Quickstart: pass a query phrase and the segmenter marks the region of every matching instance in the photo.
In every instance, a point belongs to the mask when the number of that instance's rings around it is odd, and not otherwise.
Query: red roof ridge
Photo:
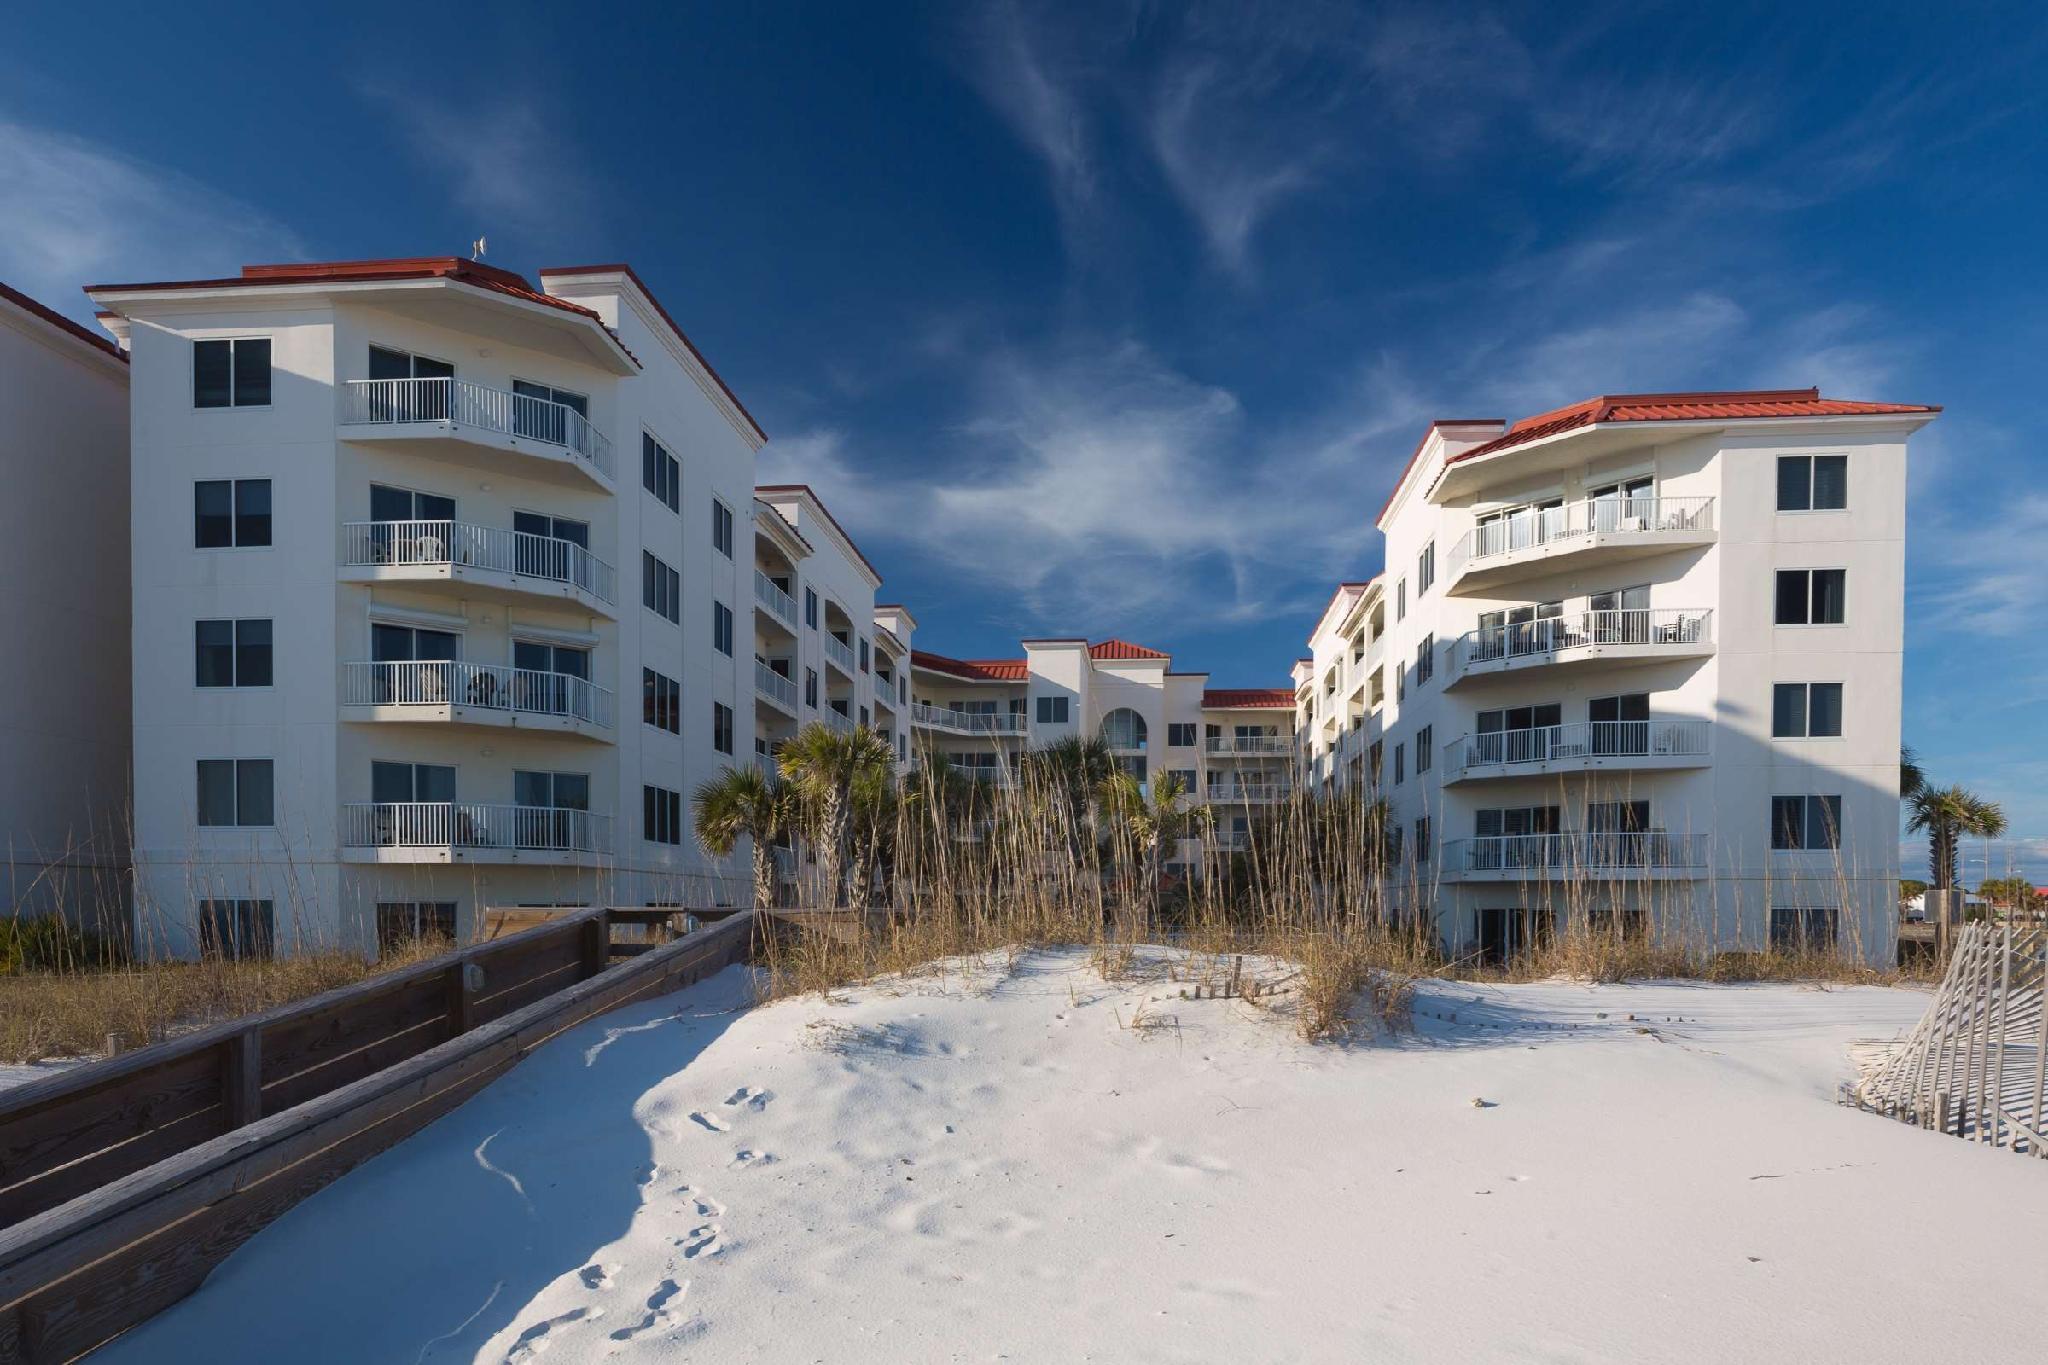
[[[683,330],[649,287],[628,262],[602,264],[568,267],[543,267],[538,273],[544,283],[550,276],[574,276],[616,272],[623,274],[637,286],[676,337],[704,369],[764,444],[770,438],[737,395]]]
[[[962,660],[921,649],[912,649],[911,656],[913,666],[973,679],[992,681],[1023,681],[1028,675],[1028,662],[1023,659],[996,659]]]
[[[1203,692],[1202,705],[1208,709],[1248,708],[1293,709],[1296,698],[1295,688],[1231,689],[1208,689]]]
[[[1089,645],[1089,654],[1092,659],[1121,660],[1171,659],[1170,654],[1138,645],[1115,637],[1111,637]]]
[[[130,359],[127,352],[109,338],[95,334],[80,324],[62,315],[28,295],[0,282],[0,297],[49,324],[90,345],[126,363]]]

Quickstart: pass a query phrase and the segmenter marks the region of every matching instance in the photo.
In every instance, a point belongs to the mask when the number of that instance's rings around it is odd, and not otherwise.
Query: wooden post
[[[587,979],[598,974],[608,966],[610,955],[610,909],[600,909],[582,925],[582,978]]]
[[[1947,1091],[1940,1091],[1936,1097],[1936,1131],[1944,1135],[1948,1132],[1950,1107],[1950,1099]]]
[[[261,1116],[261,1034],[256,1028],[248,1028],[235,1033],[223,1044],[223,1101],[226,1113],[226,1127],[231,1130],[256,1122]]]
[[[444,976],[446,996],[448,1034],[450,1038],[458,1037],[472,1029],[475,1000],[482,987],[482,967],[463,956],[445,968]]]

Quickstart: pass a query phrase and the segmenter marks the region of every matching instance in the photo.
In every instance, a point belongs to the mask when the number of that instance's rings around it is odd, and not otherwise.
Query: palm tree
[[[766,910],[773,904],[775,885],[772,853],[774,841],[792,824],[791,795],[753,764],[742,767],[727,767],[721,774],[698,785],[692,796],[694,828],[700,845],[715,858],[728,857],[741,836],[751,840],[754,907]]]
[[[1924,770],[1918,762],[1916,753],[1911,746],[1902,746],[1900,752],[1899,795],[1902,800],[1909,800],[1925,789],[1926,783]]]
[[[815,721],[782,745],[777,758],[782,773],[810,807],[813,824],[812,833],[827,906],[837,906],[855,788],[879,775],[885,781],[893,767],[894,754],[887,742],[868,726],[842,732]]]
[[[856,908],[864,908],[870,896],[897,822],[898,797],[891,766],[861,773],[848,791],[850,845],[847,877],[849,903]]]
[[[1930,875],[1936,890],[1951,890],[1958,879],[1959,844],[1963,837],[1995,838],[2004,834],[2008,825],[2001,807],[1956,785],[1941,790],[1923,785],[1909,802],[1908,831],[1928,835]]]
[[[1026,788],[1045,792],[1056,805],[1056,818],[1070,861],[1077,865],[1082,862],[1083,833],[1088,827],[1091,804],[1109,778],[1117,772],[1111,749],[1099,736],[1076,736],[1065,737],[1024,756],[1024,784]]]
[[[1210,807],[1191,801],[1184,780],[1169,772],[1156,779],[1149,801],[1143,785],[1129,772],[1115,771],[1099,785],[1100,804],[1138,876],[1147,903],[1157,903],[1163,850],[1205,830],[1214,818]]]

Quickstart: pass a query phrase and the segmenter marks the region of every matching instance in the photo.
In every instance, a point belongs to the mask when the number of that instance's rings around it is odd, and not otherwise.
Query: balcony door
[[[1585,861],[1592,865],[1639,866],[1645,863],[1650,819],[1650,804],[1647,800],[1589,802],[1587,809],[1588,846]]]
[[[1477,754],[1479,761],[1489,763],[1541,762],[1549,758],[1560,740],[1561,704],[1548,703],[1481,711],[1475,719],[1478,737]]]
[[[372,483],[370,493],[369,561],[378,564],[420,564],[449,562],[457,502],[452,498],[398,487]],[[352,544],[351,553],[360,553]]]
[[[513,704],[516,709],[555,715],[572,715],[576,680],[588,681],[591,675],[590,652],[587,648],[516,639],[513,643]]]
[[[513,528],[515,535],[515,566],[517,572],[561,582],[569,582],[572,576],[573,545],[587,551],[589,547],[589,524],[583,521],[528,511],[514,511]]]
[[[1473,657],[1477,660],[1511,657],[1537,652],[1547,652],[1559,647],[1561,634],[1562,601],[1521,605],[1504,611],[1491,611],[1480,614],[1478,621],[1478,641]]]
[[[1650,590],[1648,585],[1637,585],[1621,589],[1591,594],[1588,599],[1589,631],[1593,642],[1605,644],[1644,644],[1650,642]]]
[[[383,382],[370,385],[371,421],[443,421],[449,418],[451,381],[456,370],[451,363],[390,348],[371,345],[368,354],[368,376],[373,381],[437,381],[441,382]]]
[[[515,434],[563,446],[571,445],[568,412],[573,411],[584,418],[588,417],[588,399],[586,395],[524,380],[513,380],[513,425]]]
[[[1649,693],[1637,693],[1595,698],[1588,702],[1588,717],[1592,752],[1597,755],[1646,755],[1649,751]]]
[[[429,666],[459,660],[461,639],[458,633],[373,622],[371,626],[371,662],[389,666],[372,669],[377,703],[438,704],[449,700],[450,668]]]
[[[582,815],[589,810],[590,779],[587,774],[554,772],[514,771],[514,803],[522,809],[518,812],[516,835],[519,847],[569,851],[579,846],[577,838]]]
[[[375,804],[374,842],[380,845],[408,847],[431,846],[454,846],[464,841],[456,827],[456,768],[448,765],[380,761],[372,763],[372,800]]]
[[[1653,478],[1641,477],[1589,489],[1587,497],[1590,529],[1598,534],[1620,530],[1645,530],[1654,528],[1656,503]]]
[[[1532,836],[1555,836],[1559,828],[1560,807],[1549,805],[1514,808],[1484,809],[1475,812],[1475,841],[1472,864],[1475,869],[1495,869],[1548,866],[1551,862],[1553,838]]]

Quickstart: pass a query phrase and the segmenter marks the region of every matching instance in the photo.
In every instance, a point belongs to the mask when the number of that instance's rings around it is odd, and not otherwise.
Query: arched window
[[[1104,717],[1100,729],[1100,737],[1114,750],[1138,750],[1146,748],[1147,729],[1144,719],[1136,712],[1127,708],[1117,708]]]

